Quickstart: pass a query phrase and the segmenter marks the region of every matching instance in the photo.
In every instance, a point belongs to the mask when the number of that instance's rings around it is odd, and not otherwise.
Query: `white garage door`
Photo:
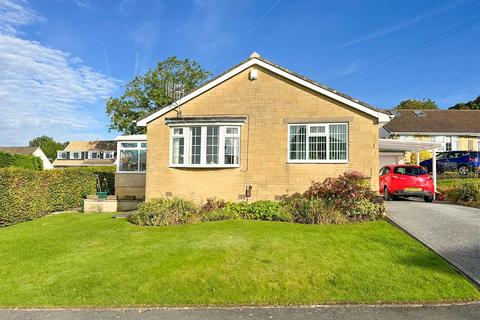
[[[397,164],[404,163],[404,154],[402,153],[393,153],[381,152],[380,155],[380,168],[388,164]]]

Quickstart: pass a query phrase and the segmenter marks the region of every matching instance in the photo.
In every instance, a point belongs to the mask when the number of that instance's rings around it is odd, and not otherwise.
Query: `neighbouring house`
[[[165,196],[180,196],[201,200],[211,197],[216,197],[229,200],[250,199],[279,199],[282,195],[305,191],[312,182],[339,175],[346,171],[356,170],[368,176],[374,189],[378,188],[379,150],[379,128],[391,120],[390,114],[302,76],[269,61],[254,53],[246,60],[171,104],[154,112],[138,121],[136,125],[147,128],[146,141],[135,137],[118,139],[120,156],[117,165],[117,181],[144,174],[146,199]],[[120,198],[129,195],[129,189],[115,187]],[[146,156],[146,163],[141,155],[143,151]]]
[[[46,170],[52,169],[54,168],[52,164],[48,158],[41,149],[40,147],[0,147],[0,152],[4,152],[8,153],[26,155],[32,155],[37,157],[41,159],[43,165],[43,169]]]
[[[68,143],[64,150],[57,151],[57,157],[53,162],[53,166],[57,168],[91,166],[111,166],[115,164],[116,158],[116,141],[102,141],[98,140],[96,141],[73,141]]]
[[[413,141],[434,142],[439,144],[438,151],[475,151],[480,150],[480,110],[399,110],[394,112],[395,118],[384,126],[381,130],[380,134],[382,138],[397,139],[403,141]]]

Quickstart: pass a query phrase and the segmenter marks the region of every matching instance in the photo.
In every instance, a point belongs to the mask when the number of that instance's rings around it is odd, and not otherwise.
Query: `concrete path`
[[[399,200],[397,201],[386,202],[387,212],[387,216],[395,223],[418,239],[443,257],[480,285],[480,209],[472,208],[449,204],[439,203],[426,203],[422,201],[412,200]]]
[[[0,320],[91,320],[95,319],[110,320],[151,320],[155,319],[172,320],[228,320],[232,319],[279,320],[319,320],[323,319],[364,320],[386,320],[412,320],[416,319],[431,320],[474,319],[480,319],[480,304],[468,304],[464,305],[436,306],[334,306],[291,308],[221,308],[165,309],[137,309],[115,310],[0,310]]]

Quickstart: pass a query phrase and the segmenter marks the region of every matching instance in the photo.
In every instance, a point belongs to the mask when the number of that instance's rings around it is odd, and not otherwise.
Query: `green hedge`
[[[102,176],[108,177],[109,181],[113,181],[114,177],[114,168],[106,167],[91,167],[87,168],[56,169],[43,171],[35,171],[18,168],[6,168],[0,169],[0,227],[6,226],[40,217],[52,212],[66,210],[77,207],[83,206],[83,199],[89,194],[95,194],[97,182],[95,174],[98,173]]]
[[[0,152],[0,168],[12,167],[16,167],[21,168],[32,170],[36,170],[40,171],[43,170],[43,164],[40,158],[32,155],[24,155],[8,153],[4,152]]]

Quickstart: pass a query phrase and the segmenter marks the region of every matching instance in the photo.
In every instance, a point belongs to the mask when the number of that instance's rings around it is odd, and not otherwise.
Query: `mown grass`
[[[107,214],[77,214],[73,213],[47,217],[5,228],[0,230],[0,307],[91,307],[154,306],[287,305],[331,303],[427,302],[479,300],[480,296],[476,289],[439,257],[385,221],[346,225],[304,225],[276,222],[235,220],[168,227],[136,227],[121,219],[113,219]]]

